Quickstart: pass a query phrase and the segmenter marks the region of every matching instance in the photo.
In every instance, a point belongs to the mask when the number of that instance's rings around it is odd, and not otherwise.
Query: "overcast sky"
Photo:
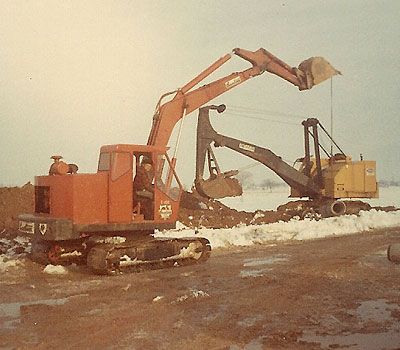
[[[13,1],[1,0],[0,5],[0,146],[0,186],[21,185],[48,171],[51,155],[62,154],[67,162],[77,162],[81,172],[96,172],[98,149],[102,144],[129,143],[138,144],[146,142],[155,106],[160,95],[182,86],[214,61],[236,47],[252,50],[264,47],[292,66],[311,56],[323,56],[344,75],[333,78],[333,93],[334,137],[345,152],[358,159],[361,152],[365,159],[377,160],[379,179],[399,179],[400,165],[399,73],[400,69],[400,1],[390,1],[271,1],[195,0],[141,1]],[[331,101],[329,81],[302,93],[284,80],[266,73],[226,93],[212,102],[227,104],[228,109],[222,116],[213,118],[213,124],[219,132],[266,147],[291,162],[303,154],[301,120],[311,116],[319,118],[330,130]],[[196,111],[185,119],[177,170],[188,187],[194,176]],[[252,162],[236,154],[223,152],[224,168],[243,167]],[[225,74],[247,68],[248,63],[234,56],[219,74]],[[257,167],[248,170],[267,175],[270,171]],[[261,120],[244,118],[255,114],[249,109],[256,109]],[[238,106],[244,113],[237,115]]]

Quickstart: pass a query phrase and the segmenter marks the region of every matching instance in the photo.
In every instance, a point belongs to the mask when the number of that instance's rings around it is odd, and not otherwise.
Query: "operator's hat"
[[[143,156],[142,161],[141,159],[141,164],[151,164],[152,166],[152,161],[150,157],[146,156]]]

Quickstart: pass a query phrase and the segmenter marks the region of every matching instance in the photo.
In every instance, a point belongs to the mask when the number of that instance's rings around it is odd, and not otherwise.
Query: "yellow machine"
[[[337,199],[342,198],[378,198],[379,193],[376,176],[376,162],[369,160],[352,161],[352,157],[339,154],[328,159],[326,158],[321,159],[321,168],[322,172],[323,186],[320,193],[322,197]],[[311,170],[311,178],[317,175],[316,159],[312,157],[311,160],[313,166]],[[302,197],[302,193],[295,187],[291,187],[291,193],[290,197]],[[302,163],[299,171],[303,173],[306,165]]]
[[[361,198],[378,198],[378,187],[376,179],[376,165],[375,161],[366,160],[354,161],[342,151],[318,120],[314,118],[310,118],[302,122],[304,129],[304,157],[298,159],[293,166],[289,165],[278,156],[268,149],[226,136],[219,134],[212,128],[209,118],[209,110],[216,110],[221,114],[225,109],[225,105],[218,106],[208,106],[200,108],[197,132],[196,178],[195,183],[197,191],[203,196],[211,198],[220,198],[241,195],[242,189],[239,181],[231,176],[237,175],[237,171],[221,172],[211,146],[211,142],[216,146],[227,147],[265,165],[285,181],[292,188],[290,197],[309,198],[310,202],[302,202],[307,204],[302,216],[307,214],[311,217],[342,215],[346,213],[346,204],[338,199]],[[339,151],[337,154],[328,153],[319,142],[319,128],[324,132]],[[209,178],[204,180],[205,162],[207,158]],[[321,158],[321,150],[326,154],[326,158]],[[311,156],[311,148],[313,143],[314,156]]]

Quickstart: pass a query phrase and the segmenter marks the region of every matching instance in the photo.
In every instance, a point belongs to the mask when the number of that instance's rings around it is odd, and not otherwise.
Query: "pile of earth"
[[[222,228],[227,228],[236,226],[240,224],[250,225],[251,224],[266,224],[281,221],[288,221],[295,217],[301,218],[303,213],[311,207],[311,203],[306,200],[301,200],[291,201],[277,207],[277,210],[258,210],[254,212],[237,211],[224,205],[219,201],[202,197],[195,192],[184,192],[181,201],[181,206],[179,214],[179,221],[186,226],[191,227]],[[362,210],[368,210],[373,209],[369,204],[361,201],[345,201],[348,214],[357,214]],[[376,209],[388,211],[396,209],[393,207],[384,208],[373,207]]]
[[[307,201],[295,201],[289,202],[278,207],[277,210],[258,210],[255,212],[238,211],[228,207],[216,200],[203,198],[194,191],[189,193],[185,191],[182,196],[179,217],[179,221],[186,226],[195,228],[199,227],[216,228],[227,228],[242,225],[271,223],[279,221],[288,221],[295,216],[299,216],[309,205]],[[21,187],[4,187],[0,188],[0,232],[4,237],[4,233],[16,232],[18,228],[18,215],[22,213],[33,213],[34,209],[34,187],[30,182]],[[346,204],[350,214],[357,214],[360,210],[368,210],[372,208],[368,203],[347,201]],[[374,208],[382,210],[396,210],[392,207],[387,208]]]
[[[34,186],[30,182],[21,187],[0,187],[0,232],[9,231],[18,229],[18,215],[22,213],[33,213],[34,209]]]
[[[252,212],[238,211],[227,206],[216,200],[204,198],[199,195],[195,192],[188,192],[184,191],[182,196],[180,210],[178,220],[186,226],[191,227],[224,228],[233,227],[242,224],[248,225],[252,224],[269,223],[276,222],[280,220],[290,220],[290,217],[283,211],[279,212],[270,210],[271,211],[260,211]]]

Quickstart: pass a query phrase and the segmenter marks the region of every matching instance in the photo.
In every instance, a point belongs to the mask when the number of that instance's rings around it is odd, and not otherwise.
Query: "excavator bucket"
[[[229,197],[239,196],[243,194],[242,186],[236,178],[227,177],[224,173],[216,175],[215,177],[206,180],[198,179],[195,184],[196,189],[199,193],[201,195],[205,197],[215,199]]]
[[[298,69],[306,75],[307,82],[310,88],[315,85],[319,84],[337,74],[341,75],[341,72],[337,70],[327,61],[322,57],[312,57],[300,63]]]

